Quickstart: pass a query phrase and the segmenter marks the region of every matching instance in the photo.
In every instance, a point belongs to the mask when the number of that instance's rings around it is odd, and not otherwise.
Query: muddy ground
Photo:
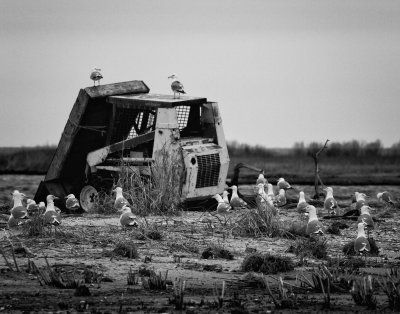
[[[342,252],[343,245],[356,238],[356,221],[347,219],[334,219],[350,226],[341,230],[341,235],[326,234],[322,237],[327,241],[328,256],[322,260],[308,255],[303,261],[293,253],[288,253],[289,248],[296,240],[283,237],[255,237],[239,235],[232,231],[232,223],[242,213],[235,211],[229,215],[227,224],[205,212],[184,212],[175,217],[153,216],[139,219],[140,230],[125,231],[120,227],[118,214],[105,216],[96,214],[65,215],[61,225],[55,234],[46,232],[38,236],[28,236],[24,230],[10,231],[4,229],[0,232],[1,246],[10,265],[0,255],[0,312],[81,312],[108,313],[112,312],[163,313],[274,313],[351,312],[364,313],[371,310],[365,305],[355,305],[350,292],[331,292],[329,307],[324,298],[324,293],[302,286],[298,278],[303,275],[310,279],[311,273],[321,265],[327,265],[332,272],[338,269],[328,261],[337,258],[343,261],[347,259]],[[399,208],[394,208],[378,219],[375,230],[371,234],[380,249],[378,256],[365,258],[366,266],[355,270],[342,267],[342,277],[346,277],[345,272],[352,272],[352,276],[360,278],[368,274],[378,279],[385,275],[387,270],[400,266]],[[245,257],[253,251],[288,257],[297,265],[293,271],[265,276],[272,294],[279,299],[278,281],[281,276],[290,299],[296,301],[282,308],[277,308],[262,281],[260,273],[251,277],[240,269]],[[334,187],[343,211],[351,207],[351,195],[356,189],[373,195],[385,188],[397,193],[397,187]],[[66,282],[70,281],[85,287],[66,289],[47,285],[43,274],[49,273],[49,268]],[[305,218],[290,206],[279,213],[284,226],[288,226],[294,222],[306,223]],[[231,251],[233,260],[223,258],[202,258],[202,254],[207,248],[216,246]],[[378,312],[390,312],[387,296],[379,286],[375,285],[374,293]],[[146,284],[149,269],[166,279],[164,290],[150,289]],[[126,258],[114,250],[122,243],[137,247],[137,258],[133,249]],[[174,299],[176,290],[185,281],[182,310]],[[372,197],[370,202],[377,209],[373,214],[379,216],[385,209]],[[128,272],[136,273],[134,285],[127,285]],[[149,235],[148,229],[157,231],[162,239]],[[5,228],[5,217],[4,212],[0,219],[0,227]],[[14,263],[10,243],[13,245],[18,271]],[[322,219],[325,226],[329,226],[333,220]],[[304,191],[311,193],[312,187],[301,187]],[[223,299],[221,295],[223,284],[225,288]],[[35,266],[41,271],[42,275],[35,271]]]

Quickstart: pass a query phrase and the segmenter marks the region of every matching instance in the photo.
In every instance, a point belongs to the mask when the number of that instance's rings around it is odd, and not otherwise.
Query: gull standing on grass
[[[362,222],[364,223],[368,233],[368,238],[369,236],[369,231],[372,229],[374,229],[374,222],[372,217],[370,213],[370,209],[372,209],[367,205],[365,205],[361,207],[361,213],[359,217],[358,218],[357,222]]]
[[[230,188],[232,188],[232,196],[230,201],[230,205],[231,205],[233,209],[241,208],[245,208],[247,207],[247,203],[241,198],[238,196],[237,187],[238,186],[234,185]]]
[[[281,178],[278,179],[277,184],[278,190],[282,189],[286,190],[293,189],[293,188],[285,179],[281,177]]]
[[[324,228],[322,224],[318,219],[316,212],[316,208],[314,206],[310,205],[308,205],[306,209],[307,211],[308,209],[309,217],[309,218],[306,229],[306,233],[307,235],[314,234],[324,234]]]
[[[309,204],[307,203],[305,199],[305,195],[304,191],[300,191],[299,194],[299,200],[297,205],[297,209],[299,213],[304,213],[306,212],[306,208]]]
[[[358,232],[357,237],[354,243],[354,249],[357,253],[364,254],[370,252],[370,244],[365,234],[365,233],[364,229],[365,225],[363,222],[359,222],[358,225]]]
[[[125,229],[128,227],[137,227],[138,225],[136,216],[132,213],[131,208],[126,205],[124,205],[121,210],[122,212],[121,216],[120,217],[120,223],[123,229]]]
[[[116,198],[114,204],[114,208],[117,210],[121,210],[125,205],[128,206],[130,205],[126,198],[123,195],[123,191],[121,187],[117,187],[112,191],[116,193]]]
[[[27,199],[27,211],[29,215],[31,215],[38,214],[39,210],[39,207],[33,199]]]
[[[56,234],[56,227],[59,226],[61,223],[61,216],[54,204],[54,200],[59,198],[51,194],[47,196],[46,200],[47,204],[45,213],[44,214],[44,223],[50,226],[50,234],[52,226],[54,226],[55,227],[55,231],[54,231]]]
[[[357,211],[358,209],[359,213],[363,205],[368,205],[366,199],[367,195],[363,193],[355,192],[354,194],[356,199],[356,203],[355,208]]]
[[[328,212],[331,215],[340,215],[339,210],[337,202],[333,196],[333,191],[332,187],[327,187],[323,190],[326,191],[326,196],[324,202],[324,207]]]
[[[272,201],[270,202],[275,202],[276,198],[274,194],[273,185],[271,183],[267,183],[267,197]]]
[[[174,74],[170,75],[172,76],[167,77],[172,80],[171,88],[174,94],[174,100],[176,97],[175,98],[176,93],[178,94],[178,98],[180,98],[180,94],[186,94],[186,91],[185,93],[184,88],[180,81],[179,81],[177,76]]]
[[[11,215],[16,219],[27,219],[29,218],[27,209],[23,206],[22,201],[25,196],[25,194],[19,192],[18,190],[14,190],[12,194],[13,198],[13,207],[10,211]]]
[[[276,197],[276,203],[278,207],[280,207],[286,205],[287,201],[285,193],[285,190],[280,188],[279,193]]]
[[[395,205],[393,198],[392,194],[386,191],[385,191],[377,194],[377,196],[378,200],[387,204]]]
[[[39,210],[39,214],[43,214],[45,212],[46,208],[46,206],[44,202],[39,202],[38,208]]]
[[[229,193],[228,191],[224,190],[222,197],[225,203],[230,204],[230,202],[228,197]]]
[[[79,209],[80,207],[78,199],[76,198],[74,194],[70,194],[64,198],[66,198],[66,208],[69,210],[74,211]]]
[[[91,72],[90,77],[91,80],[93,80],[94,84],[93,86],[95,86],[95,82],[98,81],[98,86],[100,85],[100,81],[103,77],[101,73],[101,69],[97,67],[94,67]]]
[[[258,178],[257,179],[256,184],[258,187],[258,184],[262,183],[265,184],[263,185],[268,184],[268,182],[266,178],[265,179],[264,174],[262,170],[259,174]]]
[[[214,214],[222,214],[224,215],[228,213],[232,207],[229,204],[225,203],[221,196],[219,194],[215,194],[212,198],[216,199],[218,203],[217,208]]]

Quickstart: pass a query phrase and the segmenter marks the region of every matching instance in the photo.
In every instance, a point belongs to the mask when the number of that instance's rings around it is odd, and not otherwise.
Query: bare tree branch
[[[315,192],[314,199],[319,199],[319,185],[320,183],[323,188],[324,186],[324,185],[319,175],[320,170],[319,167],[319,156],[327,147],[327,145],[329,141],[329,139],[327,139],[323,147],[319,149],[316,153],[311,154],[312,159],[313,158],[315,166],[315,179],[314,184]]]

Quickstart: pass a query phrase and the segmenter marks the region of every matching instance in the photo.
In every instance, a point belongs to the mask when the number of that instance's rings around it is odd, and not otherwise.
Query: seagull
[[[90,79],[93,80],[94,84],[95,87],[95,82],[98,81],[98,85],[100,85],[100,81],[103,77],[101,73],[101,69],[97,67],[94,67],[92,70],[92,71],[90,75]]]
[[[121,187],[117,187],[112,191],[116,193],[116,198],[114,204],[114,208],[118,210],[121,210],[125,205],[129,206],[130,205],[126,198],[123,196],[123,192]]]
[[[260,206],[264,207],[267,204],[272,207],[274,207],[273,201],[271,199],[265,192],[264,187],[264,183],[260,183],[257,185],[258,191],[256,198],[257,205],[260,207]]]
[[[79,201],[77,199],[74,194],[70,194],[64,198],[66,198],[66,208],[73,211],[78,210],[80,207]]]
[[[279,191],[279,193],[276,198],[276,203],[278,207],[284,206],[287,202],[287,200],[285,194],[285,189],[281,188]]]
[[[367,195],[363,193],[356,192],[354,193],[356,200],[356,202],[355,209],[359,211],[360,212],[362,206],[367,205],[368,205],[366,199]]]
[[[237,187],[238,186],[234,185],[230,188],[232,188],[232,196],[230,201],[230,205],[231,205],[233,209],[240,208],[245,208],[247,207],[247,203],[242,199],[238,196]]]
[[[267,197],[273,202],[275,201],[275,197],[273,189],[273,185],[271,183],[267,183]]]
[[[377,199],[378,197],[379,201],[384,202],[384,203],[394,205],[393,197],[390,192],[385,191],[377,194]]]
[[[277,182],[277,186],[279,190],[282,189],[286,190],[290,189],[294,189],[293,188],[285,179],[281,177],[282,178],[279,178]]]
[[[339,210],[337,202],[334,198],[333,195],[333,191],[332,187],[327,187],[323,190],[326,191],[326,196],[324,202],[324,209],[326,209],[330,215],[339,215]]]
[[[27,211],[29,215],[37,214],[39,211],[39,207],[33,199],[27,199]]]
[[[186,93],[183,86],[178,79],[178,77],[174,74],[173,74],[167,78],[172,79],[172,81],[171,88],[174,93],[174,100],[175,98],[175,94],[178,93],[178,98],[180,98],[180,94],[186,94]]]
[[[307,211],[308,209],[309,217],[309,218],[306,229],[306,233],[307,235],[314,234],[324,234],[324,228],[322,224],[318,219],[317,215],[316,214],[316,209],[314,206],[310,205],[309,204],[306,208]]]
[[[306,202],[305,197],[304,191],[300,191],[299,194],[299,200],[297,205],[297,209],[299,213],[302,213],[306,212],[306,208],[309,204]]]
[[[61,223],[61,216],[59,212],[57,212],[56,208],[54,205],[54,200],[59,198],[51,194],[47,196],[46,200],[47,204],[45,213],[43,214],[44,218],[44,222],[45,224],[50,225],[50,231],[51,233],[51,227],[55,225],[55,233],[56,231],[56,227],[60,225]]]
[[[230,204],[228,196],[229,192],[225,190],[223,193],[223,196],[222,197],[225,203]]]
[[[22,205],[22,200],[25,196],[25,194],[21,193],[17,190],[14,190],[12,194],[13,196],[13,203],[14,203],[13,207],[10,211],[12,216],[16,219],[27,219],[29,218],[27,209]]]
[[[24,223],[23,220],[14,218],[13,214],[12,216],[11,214],[7,223],[7,224],[9,228],[10,229],[15,228],[23,224]]]
[[[122,212],[121,216],[120,217],[120,222],[124,230],[127,227],[137,227],[138,225],[136,218],[136,216],[132,213],[131,208],[126,205],[124,205],[121,210]]]
[[[215,213],[213,214],[222,214],[224,215],[229,212],[232,207],[229,204],[225,203],[221,196],[219,194],[215,194],[212,198],[216,199],[218,202],[217,208]]]
[[[258,184],[262,183],[265,184],[263,185],[268,184],[268,180],[264,177],[263,171],[262,170],[259,174],[258,178],[257,179],[256,184],[258,187]]]
[[[370,244],[365,234],[365,233],[364,229],[365,225],[363,222],[359,222],[361,223],[358,223],[358,232],[357,237],[354,243],[354,250],[362,254],[370,252]]]
[[[39,209],[39,213],[41,214],[45,212],[46,208],[46,206],[44,202],[39,202],[38,209]]]
[[[358,218],[357,222],[361,222],[364,223],[366,228],[368,232],[368,238],[369,236],[369,230],[374,229],[374,222],[371,215],[369,211],[371,208],[367,205],[365,205],[361,207],[361,213],[359,217]]]

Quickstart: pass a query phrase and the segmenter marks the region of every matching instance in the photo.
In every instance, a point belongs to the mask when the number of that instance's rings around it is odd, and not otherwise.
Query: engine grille
[[[198,171],[196,183],[196,188],[199,188],[213,186],[217,186],[218,182],[221,164],[218,152],[217,154],[213,154],[203,155],[197,156],[198,167]]]

